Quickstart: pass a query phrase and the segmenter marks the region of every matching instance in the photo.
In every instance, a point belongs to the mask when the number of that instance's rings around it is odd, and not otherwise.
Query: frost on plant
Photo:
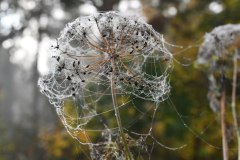
[[[204,65],[209,65],[208,76],[209,81],[209,85],[208,98],[210,102],[210,106],[213,111],[216,112],[219,110],[220,102],[219,103],[221,85],[218,83],[222,83],[216,80],[221,79],[220,75],[226,67],[222,68],[223,62],[225,66],[226,65],[229,65],[227,61],[227,59],[232,58],[233,54],[230,54],[228,49],[232,46],[236,38],[240,36],[240,25],[238,24],[228,24],[221,26],[217,27],[210,32],[205,34],[204,41],[199,50],[197,62]],[[217,71],[218,73],[215,72]]]
[[[130,149],[141,146],[145,150],[149,150],[141,143],[148,137],[152,137],[151,130],[151,125],[149,128],[149,132],[145,133],[134,132],[129,129],[137,123],[136,121],[148,113],[152,113],[152,119],[154,119],[154,113],[148,110],[143,110],[135,103],[138,101],[150,101],[154,104],[151,110],[156,110],[156,104],[167,99],[170,91],[170,86],[168,82],[168,74],[171,69],[172,55],[166,48],[163,36],[152,29],[152,27],[137,17],[131,16],[125,16],[116,12],[107,12],[79,18],[72,22],[67,24],[57,40],[56,45],[52,46],[52,67],[50,73],[39,79],[39,84],[41,92],[49,98],[51,104],[55,106],[57,113],[70,135],[75,138],[82,144],[89,145],[92,159],[124,159],[124,154],[122,148],[122,142],[119,136],[119,126],[117,126],[112,99],[112,94],[116,95],[117,109],[125,114],[126,122],[123,122],[123,126]],[[134,115],[126,114],[130,110],[134,110]],[[115,93],[112,93],[111,84],[113,82]]]

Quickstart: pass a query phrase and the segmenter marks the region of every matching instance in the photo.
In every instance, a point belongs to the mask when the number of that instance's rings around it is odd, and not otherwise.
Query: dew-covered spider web
[[[168,98],[170,93],[169,74],[172,69],[173,56],[165,46],[166,43],[162,35],[158,33],[149,25],[142,20],[134,16],[128,16],[115,12],[106,12],[76,19],[74,22],[68,23],[51,49],[52,55],[51,69],[49,74],[39,79],[39,84],[41,92],[46,95],[54,106],[59,117],[70,135],[76,139],[83,145],[89,146],[90,154],[91,159],[134,159],[142,155],[150,159],[153,148],[158,145],[168,149],[175,150],[183,147],[185,145],[180,145],[172,148],[163,144],[157,139],[153,133],[156,114],[161,103]]]

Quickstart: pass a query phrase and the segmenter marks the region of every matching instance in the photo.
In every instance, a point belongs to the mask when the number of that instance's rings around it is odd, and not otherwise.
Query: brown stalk
[[[231,102],[232,114],[234,123],[234,127],[236,134],[237,138],[238,150],[238,160],[240,160],[240,133],[237,120],[236,102],[236,96],[237,80],[238,64],[237,60],[238,61],[237,57],[239,53],[239,49],[236,49],[235,58],[234,56],[233,63],[233,73],[232,90],[232,104]]]
[[[225,100],[226,97],[225,92],[225,87],[223,87],[223,89],[221,93],[221,99],[220,103],[221,113],[221,122],[222,138],[222,142],[223,156],[223,160],[228,160],[228,146],[226,132],[226,123],[225,119],[226,115]]]
[[[117,122],[119,128],[120,134],[124,147],[125,156],[126,160],[132,160],[131,153],[126,140],[122,124],[119,110],[117,104],[116,94],[115,81],[114,74],[115,76],[115,70],[114,59],[111,59],[111,65],[113,69],[113,71],[111,77],[111,90],[113,105],[115,112],[115,114]]]

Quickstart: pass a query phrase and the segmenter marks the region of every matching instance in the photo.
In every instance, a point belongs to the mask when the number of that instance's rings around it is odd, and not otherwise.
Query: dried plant
[[[49,74],[39,79],[39,85],[41,92],[49,98],[51,104],[55,106],[57,113],[70,135],[75,138],[82,144],[89,145],[91,159],[134,159],[133,153],[134,147],[148,152],[149,148],[146,144],[147,137],[153,140],[152,144],[158,144],[168,148],[160,143],[156,139],[152,134],[152,124],[147,133],[138,133],[129,129],[133,123],[152,109],[152,123],[159,103],[167,99],[170,91],[170,86],[168,82],[168,75],[172,67],[172,54],[166,49],[164,39],[162,35],[153,30],[153,28],[142,20],[134,16],[128,16],[115,12],[106,12],[76,19],[74,22],[67,24],[57,40],[57,44],[52,46],[52,66]],[[120,113],[125,110],[130,110],[133,108],[139,113],[137,117],[124,117],[130,121],[123,124]],[[136,99],[147,101],[151,101],[154,105],[149,109],[144,112],[134,104]],[[115,121],[111,115],[115,115]]]
[[[238,159],[240,160],[240,134],[238,125],[237,120],[236,102],[237,72],[237,62],[239,54],[239,47],[235,45],[236,40],[240,37],[240,25],[229,24],[217,27],[210,32],[205,35],[204,41],[202,45],[199,50],[198,59],[198,63],[204,65],[208,67],[209,88],[208,95],[209,103],[212,110],[217,113],[220,111],[221,117],[222,138],[223,152],[223,159],[226,160],[228,159],[228,141],[226,133],[227,132],[226,121],[226,99],[228,95],[226,95],[226,79],[228,78],[226,75],[228,71],[233,69],[233,76],[232,81],[233,79],[232,88],[232,113],[233,117],[234,125],[233,125],[235,129],[238,141]]]

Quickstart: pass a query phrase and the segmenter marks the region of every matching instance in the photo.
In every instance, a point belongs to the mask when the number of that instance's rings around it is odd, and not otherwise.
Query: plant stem
[[[222,140],[223,156],[223,160],[228,160],[228,146],[226,132],[226,125],[225,118],[226,114],[225,107],[225,99],[226,97],[225,92],[225,87],[223,83],[223,85],[223,86],[221,94],[221,100],[220,104],[221,110],[221,122],[222,136]],[[224,83],[225,83],[226,82],[222,82]]]
[[[131,160],[132,158],[131,159],[131,154],[128,146],[127,143],[124,133],[121,120],[119,109],[118,110],[116,96],[115,82],[114,78],[115,72],[114,59],[111,59],[112,74],[111,75],[111,90],[113,105],[115,112],[115,114],[116,118],[120,133],[120,135],[122,139],[124,147],[124,150],[126,157],[127,160]]]
[[[237,57],[238,55],[239,49],[237,49],[236,52],[235,56],[233,60],[233,73],[232,90],[232,104],[231,102],[232,113],[234,124],[234,128],[236,132],[238,148],[238,160],[240,160],[240,132],[238,126],[237,118],[236,103],[236,95],[237,79],[237,73],[238,65],[237,61],[238,61]]]

